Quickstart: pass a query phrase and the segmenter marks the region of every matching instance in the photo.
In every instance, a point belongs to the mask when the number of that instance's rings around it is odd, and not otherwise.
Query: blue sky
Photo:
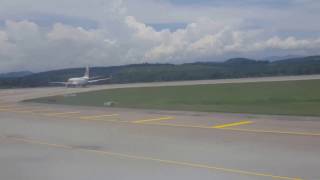
[[[0,72],[24,70],[40,71],[68,67],[76,67],[86,65],[95,65],[104,66],[146,62],[153,63],[178,63],[191,62],[199,60],[222,61],[228,58],[237,57],[261,58],[271,56],[302,55],[312,55],[319,54],[320,48],[320,25],[318,21],[320,17],[320,1],[316,0],[93,0],[89,1],[85,0],[2,0],[0,8]]]

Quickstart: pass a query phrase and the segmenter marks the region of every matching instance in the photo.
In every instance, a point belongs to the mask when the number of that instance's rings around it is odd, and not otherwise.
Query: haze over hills
[[[300,55],[287,55],[285,56],[270,56],[262,58],[262,60],[272,61],[276,61],[288,59],[300,58],[304,57]]]
[[[33,74],[32,72],[28,71],[20,71],[16,72],[2,73],[0,75],[0,78],[9,78],[18,77],[22,77]]]
[[[300,75],[320,74],[320,56],[310,56],[307,57],[287,59],[276,61],[265,61],[242,58],[238,58],[230,59],[224,62],[200,62],[181,64],[177,65],[173,64],[136,64],[120,66],[104,67],[95,67],[91,68],[91,76],[113,76],[112,80],[100,83],[125,83],[148,82],[170,81],[189,80],[219,79],[230,78],[258,77],[271,76]],[[28,87],[51,86],[48,82],[59,81],[66,81],[68,78],[82,76],[84,72],[84,68],[74,68],[70,69],[64,69],[31,74],[21,77],[0,77],[0,88],[23,87]]]

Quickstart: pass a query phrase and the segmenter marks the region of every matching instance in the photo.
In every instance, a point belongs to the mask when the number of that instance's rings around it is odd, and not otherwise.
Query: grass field
[[[112,101],[116,103],[115,107],[141,108],[152,109],[179,110],[204,111],[209,112],[222,112],[243,113],[266,114],[293,115],[301,115],[320,116],[320,80],[307,80],[303,81],[270,82],[252,83],[230,84],[204,85],[196,85],[186,86],[135,88],[105,90],[85,93],[80,93],[75,96],[56,96],[31,100],[35,102],[75,105],[98,106],[104,106],[104,102]]]

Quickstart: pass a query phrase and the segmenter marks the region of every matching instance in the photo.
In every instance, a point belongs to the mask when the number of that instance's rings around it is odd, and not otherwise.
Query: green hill
[[[171,64],[137,64],[120,66],[104,67],[95,67],[91,68],[91,76],[107,76],[112,75],[113,77],[112,81],[102,82],[103,83],[123,83],[146,82],[171,81],[188,80],[218,79],[229,78],[259,77],[268,76],[299,75],[320,74],[320,56],[308,56],[310,57],[297,58],[274,61],[261,61],[243,58],[236,58],[228,60],[224,62],[201,62],[182,64],[177,65]],[[73,77],[82,76],[85,68],[74,68],[72,69],[66,69],[50,71],[32,74],[22,77],[14,77],[0,78],[0,87],[4,88],[19,87],[29,87],[50,86],[49,82],[56,81],[66,81],[68,78]]]

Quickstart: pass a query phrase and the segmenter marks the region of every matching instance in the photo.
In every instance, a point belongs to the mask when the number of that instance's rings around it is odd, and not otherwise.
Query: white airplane
[[[84,76],[82,77],[77,77],[69,78],[67,82],[51,82],[49,83],[56,84],[62,84],[66,86],[67,87],[86,87],[88,84],[101,81],[108,80],[112,78],[112,77],[105,78],[101,79],[94,79],[98,77],[96,77],[90,78],[89,73],[89,68],[87,65]]]

